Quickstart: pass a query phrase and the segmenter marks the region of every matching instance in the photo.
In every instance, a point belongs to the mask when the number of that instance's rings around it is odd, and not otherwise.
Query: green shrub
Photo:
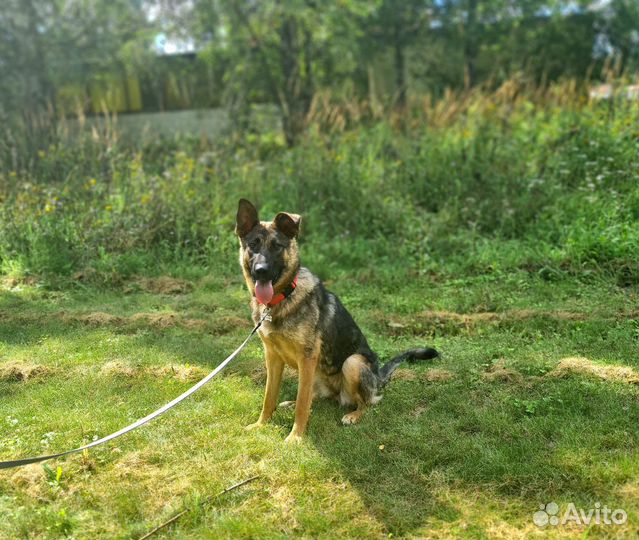
[[[621,283],[637,283],[636,255],[639,241],[639,106],[621,103],[614,111],[596,104],[557,105],[552,99],[532,101],[525,96],[506,100],[498,93],[491,96],[475,95],[462,103],[450,103],[414,112],[411,124],[400,130],[385,121],[330,135],[312,129],[300,146],[287,150],[277,134],[252,135],[243,143],[181,138],[131,146],[93,136],[64,137],[37,154],[26,169],[13,172],[6,163],[0,171],[0,257],[3,269],[22,267],[26,272],[64,274],[90,266],[108,274],[136,274],[160,260],[182,260],[195,257],[205,261],[229,259],[234,266],[236,245],[232,230],[237,199],[242,196],[257,202],[265,218],[284,208],[304,214],[304,241],[311,261],[328,274],[343,268],[366,273],[383,267],[442,272],[443,264],[455,261],[459,270],[481,273],[495,268],[550,269],[548,275],[589,269],[614,273]]]

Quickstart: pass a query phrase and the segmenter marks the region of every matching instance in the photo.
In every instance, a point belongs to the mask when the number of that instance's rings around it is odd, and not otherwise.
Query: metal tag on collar
[[[271,308],[267,307],[266,307],[263,313],[262,321],[263,320],[265,320],[269,322],[272,322],[272,315],[270,314]]]

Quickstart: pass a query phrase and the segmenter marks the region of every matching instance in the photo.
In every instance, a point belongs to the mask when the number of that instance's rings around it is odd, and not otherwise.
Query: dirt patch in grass
[[[392,379],[396,380],[409,381],[413,381],[417,380],[417,375],[415,371],[408,368],[399,368],[395,370],[392,376]]]
[[[135,313],[129,316],[122,316],[102,311],[81,313],[63,310],[47,312],[37,312],[26,311],[18,313],[7,310],[0,310],[0,320],[14,323],[41,324],[51,320],[61,321],[66,324],[82,324],[95,327],[108,326],[123,328],[129,327],[138,328],[145,326],[160,329],[179,327],[188,330],[206,332],[213,335],[224,335],[239,330],[248,330],[254,326],[249,317],[242,317],[235,315],[219,315],[208,318],[187,318],[179,313],[171,312],[143,312]]]
[[[429,383],[444,382],[454,379],[454,374],[448,370],[437,368],[432,368],[422,372],[409,368],[399,368],[393,373],[392,377],[394,380],[411,381],[415,381],[417,380],[429,382]]]
[[[521,382],[523,379],[523,375],[518,371],[505,367],[505,360],[501,359],[494,363],[486,372],[482,374],[482,378],[487,381],[494,382],[494,381],[505,382]]]
[[[134,480],[143,481],[158,474],[159,464],[158,456],[153,452],[146,450],[130,452],[124,455],[114,466],[114,475],[126,481]]]
[[[103,312],[94,312],[83,314],[62,314],[63,321],[71,323],[77,322],[91,326],[102,326],[131,327],[135,328],[146,326],[158,329],[165,329],[175,327],[180,327],[188,330],[203,331],[218,335],[225,334],[236,329],[249,326],[249,321],[235,316],[228,316],[218,317],[211,321],[203,319],[191,318],[184,318],[178,313],[139,312],[127,317],[119,316]]]
[[[139,367],[133,366],[120,360],[114,360],[106,363],[100,368],[100,374],[107,376],[126,377],[133,377],[147,375],[155,377],[171,377],[181,381],[188,382],[198,381],[206,375],[208,371],[200,367],[187,365],[171,364],[159,366]]]
[[[461,313],[438,310],[428,310],[409,316],[397,317],[387,322],[387,326],[393,335],[422,334],[432,327],[437,327],[454,331],[454,329],[470,329],[483,324],[502,324],[512,322],[518,322],[536,319],[547,319],[555,321],[577,321],[586,320],[589,315],[584,313],[559,310],[542,310],[523,309],[500,312],[489,311],[473,313]],[[383,319],[382,313],[379,319]]]
[[[540,317],[563,321],[581,321],[585,320],[589,317],[586,313],[578,312],[574,312],[563,310],[550,310],[552,311],[540,310],[523,309],[519,310],[511,310],[503,313],[503,319],[526,320]]]
[[[188,281],[163,275],[162,277],[152,278],[138,278],[133,282],[144,290],[156,294],[175,295],[188,293],[193,289],[193,285]]]
[[[561,378],[575,374],[583,375],[609,381],[620,382],[634,384],[639,384],[639,373],[629,366],[611,365],[596,363],[584,357],[568,357],[560,360],[556,367],[546,375],[549,377],[556,377]]]
[[[140,373],[138,369],[123,362],[119,360],[115,360],[105,363],[100,370],[100,373],[104,375],[115,376],[129,377],[133,377]]]
[[[154,376],[165,377],[172,377],[185,382],[194,382],[199,380],[209,373],[208,371],[196,366],[172,364],[170,365],[149,368],[146,372]]]
[[[45,485],[45,473],[41,464],[31,464],[20,468],[11,475],[11,484],[16,487],[21,489],[28,495],[33,498],[37,498],[42,495]]]
[[[41,365],[27,362],[9,361],[0,364],[0,381],[15,381],[13,382],[25,381],[32,378],[45,375],[51,372],[51,368]]]
[[[447,311],[424,311],[417,315],[418,318],[425,321],[434,321],[453,322],[466,325],[478,322],[498,321],[503,314],[495,312],[485,312],[465,314]]]
[[[428,407],[422,404],[419,405],[418,405],[411,411],[411,415],[415,418],[419,418],[421,415],[427,411]]]
[[[178,325],[181,321],[181,317],[175,313],[136,313],[128,318],[125,322],[127,323],[136,325],[141,323],[156,328],[164,329]]]
[[[252,368],[249,374],[249,376],[253,383],[258,384],[263,384],[266,380],[266,370],[264,364],[260,362],[260,364]]]
[[[622,485],[618,490],[618,492],[621,496],[630,500],[639,500],[639,481],[631,481]]]
[[[213,334],[225,334],[241,328],[248,328],[252,326],[252,322],[250,320],[233,315],[217,317],[212,323],[209,329]]]
[[[451,380],[455,377],[453,373],[447,370],[438,368],[431,368],[426,371],[423,377],[426,381],[431,383],[438,382],[446,382]]]
[[[123,320],[122,318],[105,312],[94,312],[80,315],[69,315],[65,316],[65,319],[71,321],[78,321],[92,326],[113,325],[121,324]]]
[[[454,312],[444,311],[426,311],[418,314],[418,317],[428,320],[438,320],[450,322],[455,322],[467,325],[476,323],[487,322],[496,322],[512,320],[521,321],[542,317],[557,320],[571,320],[575,321],[584,320],[588,317],[585,313],[556,310],[551,311],[526,309],[511,310],[500,312],[484,312],[463,314]]]
[[[207,321],[200,319],[185,319],[180,322],[184,328],[191,330],[206,330],[208,325]]]
[[[213,320],[200,319],[196,318],[185,318],[177,313],[137,313],[118,321],[123,325],[139,326],[144,325],[159,329],[164,329],[174,327],[180,327],[188,330],[201,331],[205,331],[212,334],[219,335],[229,333],[237,328],[248,327],[250,323],[246,320],[235,316],[227,316],[217,317]]]

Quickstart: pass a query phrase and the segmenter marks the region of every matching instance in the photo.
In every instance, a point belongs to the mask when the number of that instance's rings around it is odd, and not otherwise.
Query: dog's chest
[[[300,361],[309,356],[309,349],[312,349],[312,345],[308,341],[308,336],[304,336],[292,329],[286,328],[281,328],[266,321],[259,330],[260,337],[266,350],[267,354],[279,358],[288,365],[296,369]]]

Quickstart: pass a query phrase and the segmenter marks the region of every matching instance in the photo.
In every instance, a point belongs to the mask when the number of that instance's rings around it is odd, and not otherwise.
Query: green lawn
[[[306,441],[297,447],[283,444],[294,417],[291,410],[278,411],[268,429],[247,432],[243,428],[258,416],[265,377],[259,340],[255,339],[236,362],[200,392],[155,422],[100,448],[46,464],[0,472],[0,538],[138,538],[182,508],[192,510],[156,538],[633,538],[639,536],[639,314],[636,289],[621,289],[602,279],[549,281],[520,270],[512,273],[471,277],[345,278],[328,284],[342,299],[383,359],[414,345],[432,345],[442,352],[440,360],[400,368],[380,404],[367,413],[359,426],[341,427],[342,410],[334,402],[315,402]],[[251,328],[246,294],[239,275],[192,269],[175,280],[133,279],[112,290],[79,284],[50,288],[36,281],[5,280],[0,299],[0,460],[64,450],[110,433],[166,403],[204,375],[235,348]],[[587,511],[597,503],[628,512],[625,525],[568,525],[539,529],[532,521],[533,512],[553,500],[563,511],[570,502]],[[202,507],[198,501],[257,473],[260,478]],[[293,399],[296,383],[294,373],[288,372],[281,399]]]

